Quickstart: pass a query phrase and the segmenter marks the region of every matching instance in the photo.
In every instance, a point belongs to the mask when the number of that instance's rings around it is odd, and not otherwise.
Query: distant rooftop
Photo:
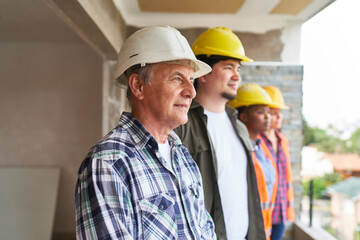
[[[352,199],[354,201],[358,199],[360,195],[360,177],[351,177],[347,179],[333,185],[327,188],[327,192],[331,194],[334,193],[340,193],[345,195]]]
[[[332,163],[335,171],[349,171],[347,170],[356,171],[360,171],[360,156],[356,154],[326,154],[324,158],[325,158],[329,159]]]

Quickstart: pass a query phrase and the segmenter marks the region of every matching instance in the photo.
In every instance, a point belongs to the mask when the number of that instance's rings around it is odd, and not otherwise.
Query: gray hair
[[[139,65],[137,65],[133,66],[126,70],[125,75],[129,78],[131,74],[138,74],[141,80],[142,79],[144,81],[145,85],[151,85],[151,81],[153,77],[155,64],[149,64],[142,67]],[[130,104],[131,104],[131,91],[130,87],[128,87],[127,92],[127,98]]]

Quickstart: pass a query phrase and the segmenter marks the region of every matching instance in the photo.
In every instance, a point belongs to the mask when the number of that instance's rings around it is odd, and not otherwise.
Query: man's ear
[[[139,75],[140,74],[134,73],[130,75],[128,83],[129,85],[128,87],[130,88],[133,95],[133,96],[139,100],[142,100],[144,96],[143,93],[144,86],[144,82],[141,79]]]
[[[208,80],[206,80],[207,73],[206,75],[199,77],[198,80],[199,82],[204,83]]]
[[[244,112],[243,112],[239,114],[239,119],[244,123],[246,123],[248,119],[248,117],[246,113]]]

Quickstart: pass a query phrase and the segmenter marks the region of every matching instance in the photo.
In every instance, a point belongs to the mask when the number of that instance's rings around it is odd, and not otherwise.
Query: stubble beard
[[[235,99],[237,95],[236,94],[222,93],[221,95],[224,99],[231,100]]]

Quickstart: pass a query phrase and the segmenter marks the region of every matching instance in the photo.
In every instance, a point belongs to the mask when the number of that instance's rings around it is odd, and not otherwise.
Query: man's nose
[[[193,99],[196,95],[196,91],[192,82],[192,81],[188,80],[190,81],[184,81],[185,83],[184,92],[183,90],[183,95],[191,99]]]
[[[237,80],[238,80],[240,83],[242,79],[241,78],[240,72],[238,70],[234,70],[233,72],[233,76],[232,79]]]

